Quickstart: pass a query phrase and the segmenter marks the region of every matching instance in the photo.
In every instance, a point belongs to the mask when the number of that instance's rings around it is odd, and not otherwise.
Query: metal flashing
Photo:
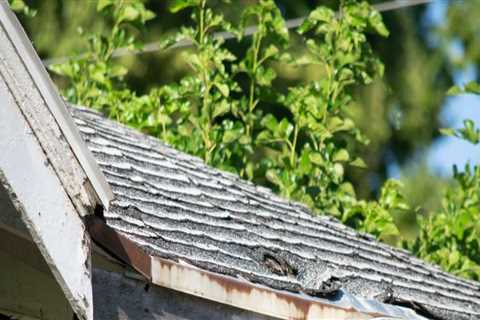
[[[109,227],[98,217],[91,215],[85,217],[85,222],[87,229],[94,241],[96,241],[98,245],[106,250],[123,262],[127,264],[137,271],[147,279],[151,281],[151,260],[149,255],[145,253],[142,249],[132,242]]]

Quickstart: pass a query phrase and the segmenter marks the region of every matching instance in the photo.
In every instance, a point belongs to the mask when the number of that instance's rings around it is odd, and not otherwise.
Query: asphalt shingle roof
[[[242,180],[237,176],[207,166],[200,159],[175,150],[160,141],[107,119],[93,111],[75,107],[71,112],[82,135],[105,175],[115,194],[115,199],[105,217],[108,225],[125,235],[153,255],[184,261],[203,269],[245,279],[277,289],[301,292],[315,296],[332,296],[339,287],[354,295],[409,307],[427,317],[435,319],[480,319],[480,283],[457,278],[400,250],[378,242],[371,236],[359,233],[328,216],[312,216],[311,211],[303,205],[280,198],[267,189]]]

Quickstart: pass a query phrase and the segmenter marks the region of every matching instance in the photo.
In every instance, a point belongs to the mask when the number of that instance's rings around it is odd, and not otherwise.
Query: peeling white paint
[[[0,157],[0,180],[9,193],[12,201],[21,215],[31,235],[41,252],[72,307],[81,319],[92,320],[93,312],[91,277],[89,268],[90,264],[90,241],[82,222],[63,186],[50,164],[38,141],[17,106],[4,80],[0,76],[0,149],[2,153]]]
[[[0,6],[1,41],[0,52],[3,76],[12,86],[17,103],[30,125],[35,131],[44,149],[57,151],[68,148],[68,152],[58,154],[59,158],[66,159],[70,157],[69,161],[56,161],[55,154],[51,152],[52,162],[56,164],[55,169],[64,173],[60,177],[75,205],[76,198],[84,198],[77,208],[82,213],[82,202],[88,201],[92,192],[107,209],[110,201],[114,198],[110,188],[93,157],[86,147],[67,109],[63,100],[59,95],[39,57],[14,13],[10,9],[6,0],[0,0]],[[50,145],[48,140],[52,138],[52,131],[56,131],[57,140],[55,144]],[[88,189],[84,187],[85,180],[92,186]]]

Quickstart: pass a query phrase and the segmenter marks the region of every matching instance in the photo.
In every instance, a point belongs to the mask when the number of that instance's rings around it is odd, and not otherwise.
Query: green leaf
[[[258,134],[257,139],[260,143],[261,142],[267,141],[272,139],[271,131],[265,130],[263,131],[262,131]]]
[[[470,93],[476,94],[480,94],[480,84],[474,81],[469,81],[465,86],[465,92]]]
[[[360,168],[367,168],[367,166],[363,159],[359,157],[357,157],[357,158],[349,163],[349,165]]]
[[[387,37],[389,34],[389,32],[382,20],[382,17],[378,11],[374,10],[375,11],[372,11],[369,17],[369,22],[371,27],[379,34],[384,37]]]
[[[463,93],[463,91],[460,87],[455,85],[456,86],[452,86],[447,92],[447,95],[457,95]]]
[[[275,132],[277,128],[278,124],[278,122],[276,118],[271,114],[267,114],[261,121],[261,125],[267,128],[272,132]]]
[[[301,151],[303,152],[302,153],[300,159],[299,168],[301,173],[303,174],[307,174],[311,171],[312,167],[310,157],[310,151],[305,149]]]
[[[173,13],[175,13],[189,7],[193,7],[198,5],[200,4],[200,0],[173,0],[170,5],[169,8],[169,10]]]
[[[164,114],[159,114],[157,117],[157,121],[161,124],[167,125],[168,124],[172,123],[172,121],[170,117]]]
[[[215,118],[216,118],[223,115],[229,111],[230,110],[230,106],[226,100],[222,100],[221,103],[220,103],[216,105],[212,115],[214,119]]]
[[[18,12],[23,11],[26,6],[25,2],[22,0],[11,0],[10,3],[10,8],[14,11]]]
[[[215,82],[214,84],[219,90],[224,97],[228,97],[230,93],[230,91],[228,85],[223,83]]]
[[[442,128],[438,130],[441,132],[440,133],[447,136],[455,136],[456,133],[455,129],[449,128]]]
[[[271,169],[269,169],[268,171],[267,169],[266,176],[267,180],[274,184],[274,185],[281,186],[282,186],[282,182],[281,178],[280,178],[275,170]]]
[[[97,11],[101,11],[107,7],[115,3],[116,0],[98,0],[97,7]]]
[[[323,165],[324,163],[324,162],[323,158],[321,154],[317,152],[311,152],[309,156],[311,162],[318,165]]]
[[[129,5],[125,7],[124,8],[121,12],[119,17],[119,21],[135,21],[140,15],[140,11],[136,7],[132,5]]]
[[[264,59],[272,57],[278,54],[279,52],[279,51],[278,47],[272,44],[266,49],[264,53]]]
[[[143,22],[148,21],[156,17],[156,16],[155,12],[154,12],[150,10],[143,10],[142,13],[142,20],[145,21]]]
[[[307,32],[313,28],[315,27],[315,23],[309,19],[308,18],[304,20],[297,30],[300,34],[306,33]]]
[[[230,129],[232,130],[228,130],[224,133],[222,142],[227,144],[237,140],[241,137],[242,133],[242,131],[240,130]]]
[[[8,1],[11,9],[16,12],[25,14],[28,17],[34,17],[36,14],[36,10],[31,9],[25,2],[24,0],[10,0]]]
[[[339,162],[343,162],[348,161],[350,157],[348,151],[345,149],[341,149],[337,151],[336,151],[333,156],[333,161]]]
[[[344,167],[339,163],[335,163],[334,166],[334,171],[336,176],[340,178],[343,178],[344,172]]]
[[[328,23],[333,21],[335,14],[332,10],[325,7],[320,7],[316,9],[310,14],[309,19],[311,19],[315,21],[319,21]]]
[[[474,123],[471,119],[466,119],[468,120],[464,120],[464,128],[460,129],[459,131],[462,137],[463,138],[473,144],[478,144],[480,141],[480,130],[475,128],[475,124]]]
[[[283,137],[288,138],[292,132],[293,130],[293,125],[285,118],[281,120],[276,129],[275,132],[278,137]]]
[[[273,68],[266,68],[268,69],[259,68],[256,77],[257,81],[259,85],[266,86],[270,86],[272,82],[276,77],[276,74]]]

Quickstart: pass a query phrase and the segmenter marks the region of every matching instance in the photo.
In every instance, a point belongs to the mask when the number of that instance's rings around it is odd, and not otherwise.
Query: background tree
[[[386,40],[381,37],[383,30],[368,34],[368,42],[386,65],[385,78],[361,79],[362,69],[353,69],[354,83],[343,86],[337,106],[330,109],[329,119],[339,118],[343,125],[353,119],[360,131],[348,125],[349,138],[321,121],[305,125],[302,101],[323,100],[336,105],[337,93],[323,89],[329,66],[341,71],[340,59],[317,43],[313,50],[323,50],[331,60],[323,64],[310,55],[307,68],[292,64],[287,55],[279,54],[286,40],[280,25],[282,19],[308,15],[319,3],[326,8],[309,17],[314,29],[304,25],[304,32],[317,30],[318,24],[325,24],[337,32],[333,26],[343,24],[327,8],[336,10],[337,1],[276,1],[277,6],[257,5],[258,1],[239,1],[235,6],[217,3],[215,12],[222,12],[226,20],[204,12],[198,11],[193,29],[184,29],[181,37],[193,39],[195,50],[161,50],[154,53],[128,56],[115,61],[112,50],[124,46],[135,47],[137,42],[123,34],[150,41],[178,30],[178,26],[189,19],[189,10],[180,11],[185,5],[176,6],[175,14],[169,14],[166,3],[133,1],[137,14],[125,13],[128,1],[116,6],[109,0],[99,2],[99,7],[110,12],[101,20],[91,2],[80,11],[76,1],[31,2],[38,17],[25,20],[43,57],[86,52],[91,55],[77,64],[65,65],[54,70],[74,80],[71,87],[63,76],[58,78],[59,86],[67,88],[66,97],[72,101],[94,105],[118,120],[134,125],[147,132],[158,136],[184,150],[203,157],[207,162],[227,170],[236,171],[244,177],[272,187],[285,196],[300,200],[339,217],[356,228],[372,233],[386,241],[400,242],[420,256],[467,277],[478,279],[477,254],[478,240],[476,218],[477,169],[473,167],[455,171],[453,182],[447,182],[427,172],[424,166],[414,165],[439,135],[439,113],[455,73],[467,66],[475,68],[478,61],[478,42],[474,23],[480,7],[479,1],[454,2],[448,7],[447,24],[436,30],[428,30],[422,22],[425,5],[389,12],[382,15],[391,36]],[[252,8],[243,20],[268,26],[264,34],[258,33],[250,40],[219,42],[207,31],[195,33],[209,16],[211,29],[227,29],[241,36],[242,28],[236,30],[224,22],[241,23],[238,8]],[[315,151],[315,143],[306,141],[305,132],[314,125],[327,127],[333,134],[325,145]],[[90,37],[90,42],[75,41],[77,27],[69,15],[79,11],[78,24],[89,25],[87,33],[113,30],[99,38]],[[399,191],[399,183],[386,181],[392,164],[405,171],[406,201]],[[300,57],[309,55],[302,35],[293,34],[289,39],[290,51]],[[56,38],[35,32],[39,24],[51,22],[53,33],[62,31]],[[465,52],[460,58],[450,55],[451,42],[460,43]],[[355,154],[360,154],[369,169],[360,169],[345,164],[356,161]],[[212,106],[212,108],[197,108],[197,123],[191,123],[191,105]],[[217,52],[219,59],[212,65],[205,63],[205,57]],[[189,144],[187,137],[198,129],[199,142]],[[198,6],[204,1],[173,1]],[[401,237],[392,221],[392,213],[402,231]],[[263,158],[258,166],[240,166]],[[443,203],[438,196],[446,188],[447,192]],[[451,227],[470,231],[449,233]],[[329,38],[325,30],[313,36]],[[309,176],[326,177],[324,181],[314,181]],[[353,143],[365,141],[366,136],[370,142],[367,146]],[[255,63],[264,59],[269,61],[263,67]],[[264,42],[274,46],[270,48],[255,45]],[[173,120],[181,124],[166,130]],[[243,57],[243,51],[248,53],[237,63],[233,57]],[[248,99],[242,100],[239,92],[245,92]],[[90,57],[96,61],[95,67],[87,61]],[[128,22],[115,29],[121,19]],[[272,84],[279,92],[268,92]],[[314,141],[325,143],[324,138],[316,137]],[[154,19],[151,12],[156,12],[161,18]],[[357,28],[352,24],[346,23],[345,28]],[[476,130],[466,123],[467,131]],[[466,90],[475,91],[475,83]],[[330,78],[341,84],[341,78]],[[159,102],[163,109],[157,115]],[[236,147],[219,148],[222,144]],[[163,85],[178,82],[179,86]],[[268,147],[258,141],[270,142]],[[330,48],[341,44],[329,43]],[[360,26],[359,34],[366,34]],[[319,170],[314,176],[311,170]]]

